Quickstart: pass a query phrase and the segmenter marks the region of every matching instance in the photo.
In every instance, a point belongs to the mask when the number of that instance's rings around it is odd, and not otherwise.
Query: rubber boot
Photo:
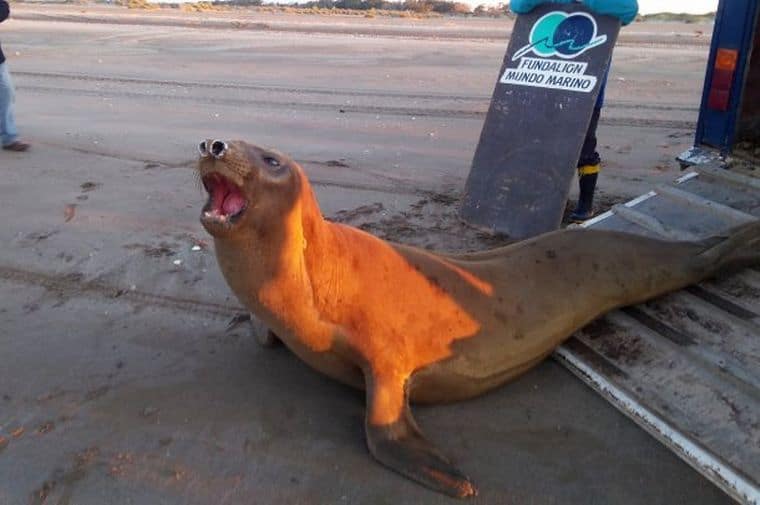
[[[593,216],[593,198],[600,167],[598,163],[595,165],[586,165],[578,168],[579,177],[579,187],[580,191],[577,205],[574,211],[570,216],[570,220],[577,223],[585,221],[589,219]]]

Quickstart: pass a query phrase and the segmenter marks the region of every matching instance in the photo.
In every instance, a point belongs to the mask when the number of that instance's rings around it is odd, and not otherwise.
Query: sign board
[[[518,238],[529,237],[559,228],[583,142],[600,89],[603,83],[620,26],[618,19],[593,14],[580,4],[545,4],[518,18],[501,68],[467,182],[461,217],[476,227]]]

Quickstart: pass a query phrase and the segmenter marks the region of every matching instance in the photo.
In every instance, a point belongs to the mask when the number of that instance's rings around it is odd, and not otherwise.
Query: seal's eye
[[[263,159],[269,166],[274,167],[276,168],[281,166],[281,163],[276,159],[272,157],[265,156]]]

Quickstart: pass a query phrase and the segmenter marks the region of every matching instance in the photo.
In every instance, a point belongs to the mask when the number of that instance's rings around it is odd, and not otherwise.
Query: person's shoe
[[[576,208],[576,210],[571,213],[569,217],[570,221],[574,223],[582,223],[592,218],[594,214],[592,210],[587,210]]]
[[[3,150],[13,151],[18,152],[22,152],[26,151],[30,148],[30,144],[17,140],[9,144],[1,146]]]
[[[578,171],[579,175],[579,187],[580,191],[577,205],[574,211],[570,216],[570,220],[576,223],[581,223],[593,217],[593,198],[598,177],[598,173],[600,168],[599,164],[579,167]]]

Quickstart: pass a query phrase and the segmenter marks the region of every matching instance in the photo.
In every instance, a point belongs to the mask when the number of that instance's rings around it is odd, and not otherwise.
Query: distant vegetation
[[[473,10],[467,3],[445,0],[406,0],[400,1],[378,0],[311,0],[303,2],[278,6],[304,9],[368,11],[374,11],[409,12],[419,14],[437,13],[443,15],[464,15],[500,17],[509,14],[508,4],[488,7],[484,5],[480,5]],[[246,0],[232,0],[237,1],[248,1]]]
[[[447,0],[309,0],[292,3],[279,3],[275,0],[216,0],[177,4],[171,4],[171,0],[161,4],[153,3],[149,0],[106,0],[135,9],[155,9],[163,7],[178,7],[185,11],[201,11],[224,10],[231,7],[255,7],[259,10],[267,12],[280,12],[302,14],[341,15],[349,15],[369,17],[381,16],[404,17],[433,17],[445,15],[452,15],[482,17],[512,17],[516,15],[510,11],[508,1],[495,6],[479,5],[473,9],[467,3]],[[665,12],[637,16],[637,22],[664,22],[709,23],[714,21],[715,13],[695,14]]]
[[[406,17],[423,17],[447,15],[455,15],[489,17],[513,16],[506,3],[495,6],[478,5],[474,10],[466,3],[447,0],[403,0],[399,1],[383,0],[310,0],[293,3],[279,3],[268,0],[225,0],[203,1],[192,3],[173,4],[169,1],[161,4],[152,3],[148,0],[114,0],[114,3],[134,9],[154,9],[162,7],[178,7],[186,11],[202,11],[223,10],[229,7],[255,7],[264,11],[280,11],[290,13],[304,13],[330,15],[362,15],[366,17],[383,16]]]
[[[709,23],[714,21],[715,17],[715,12],[703,14],[671,13],[664,12],[662,13],[651,14],[640,16],[638,17],[637,21],[671,22],[698,23]]]
[[[457,14],[470,13],[470,7],[463,3],[452,2],[444,0],[406,0],[402,2],[396,2],[384,0],[314,0],[301,3],[291,4],[287,5],[291,7],[308,8],[333,9],[369,10],[411,11],[420,13],[435,12],[442,14],[448,13]]]

